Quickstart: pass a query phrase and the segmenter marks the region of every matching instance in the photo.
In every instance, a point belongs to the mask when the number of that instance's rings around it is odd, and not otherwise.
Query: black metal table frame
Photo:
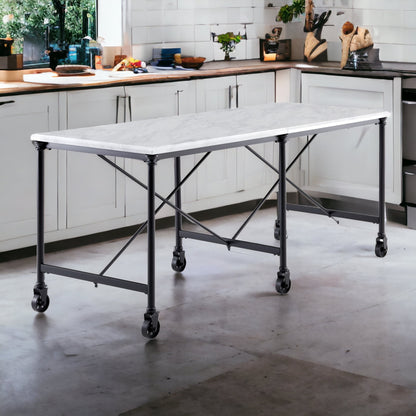
[[[288,182],[316,206],[305,208],[310,213],[323,213],[333,218],[335,216],[376,223],[379,227],[376,240],[375,253],[378,257],[384,257],[387,253],[387,238],[385,232],[385,130],[386,118],[380,118],[378,122],[379,128],[379,189],[378,214],[374,216],[352,212],[328,210],[304,192],[286,176],[288,171],[315,139],[317,132],[312,136],[290,164],[286,168],[286,142],[291,137],[287,134],[269,138],[264,138],[263,142],[274,141],[278,143],[279,151],[279,168],[277,169],[248,145],[243,146],[278,174],[278,178],[233,236],[229,238],[222,237],[182,210],[181,189],[183,185],[213,151],[242,145],[218,145],[206,152],[191,170],[182,179],[180,156],[163,155],[164,158],[174,157],[174,167],[175,187],[166,198],[155,191],[155,167],[159,158],[155,155],[142,155],[119,151],[115,152],[67,145],[51,144],[44,142],[33,142],[38,152],[37,197],[37,281],[34,287],[34,296],[32,302],[33,309],[38,312],[45,312],[49,305],[48,289],[45,280],[45,274],[48,273],[116,287],[141,292],[147,295],[147,307],[141,333],[148,338],[155,338],[160,331],[159,314],[156,308],[155,291],[155,215],[166,204],[175,210],[175,246],[173,252],[172,267],[175,272],[182,272],[187,264],[182,242],[183,238],[188,238],[225,245],[228,249],[235,247],[279,255],[280,261],[276,282],[276,291],[280,294],[287,294],[291,287],[290,272],[287,264],[286,221],[286,211],[288,207],[286,199],[286,182]],[[45,263],[44,220],[44,154],[46,149],[60,149],[89,153],[93,153],[147,191],[148,218],[100,273],[92,273],[62,267]],[[107,276],[106,272],[138,235],[147,228],[147,284]],[[275,237],[280,240],[280,247],[239,240],[238,236],[255,214],[262,206],[278,185],[278,217],[276,221]],[[112,155],[142,160],[148,164],[148,181],[147,185],[129,173],[107,157]],[[183,217],[201,227],[206,233],[185,230],[182,226]],[[156,208],[155,201],[156,197],[163,202]],[[181,155],[197,153],[190,151]],[[170,202],[171,197],[175,198],[174,203]],[[363,121],[362,125],[370,123]],[[292,137],[299,137],[298,133]],[[345,125],[339,128],[348,128]]]

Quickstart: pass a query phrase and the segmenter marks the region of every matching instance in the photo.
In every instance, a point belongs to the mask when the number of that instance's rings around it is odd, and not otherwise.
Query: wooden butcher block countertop
[[[0,82],[0,96],[45,92],[91,88],[100,88],[124,85],[144,84],[177,81],[233,75],[267,72],[293,68],[306,72],[312,72],[333,75],[353,76],[375,78],[392,78],[403,75],[404,71],[395,71],[394,63],[389,63],[386,69],[374,71],[359,71],[343,70],[339,68],[339,62],[330,62],[311,64],[301,61],[262,62],[258,60],[224,61],[207,62],[198,70],[165,70],[154,73],[142,74],[126,77],[117,77],[113,78],[101,76],[91,76],[85,77],[79,82],[72,83],[67,80],[61,85],[57,83],[23,82]]]

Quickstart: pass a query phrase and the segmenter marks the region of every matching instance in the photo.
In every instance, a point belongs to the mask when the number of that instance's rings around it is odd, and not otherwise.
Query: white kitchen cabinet
[[[195,81],[182,81],[178,82],[147,84],[126,87],[126,104],[131,103],[131,110],[132,120],[154,119],[157,124],[157,117],[172,116],[195,112]],[[147,193],[135,183],[126,178],[126,216],[136,223],[137,219],[145,220],[147,211]],[[174,163],[173,159],[157,161],[156,178],[156,192],[164,196],[168,195],[174,187]],[[147,185],[147,164],[142,161],[126,159],[126,170]],[[196,184],[195,177],[191,177],[183,188],[182,195],[183,204],[196,200]],[[194,156],[181,157],[182,176],[194,166]],[[158,213],[158,217],[173,214],[173,210],[167,207]],[[130,119],[128,110],[128,121]]]
[[[195,81],[180,81],[178,82],[168,82],[130,86],[125,87],[126,96],[131,98],[132,116],[132,120],[139,120],[191,113],[195,112]]]
[[[335,135],[331,133],[322,134],[316,139],[302,159],[301,166],[305,179],[303,185],[310,190],[370,200],[378,200],[378,156],[379,152],[378,125],[367,127],[361,127],[340,131]],[[374,79],[354,77],[313,74],[302,74],[302,102],[317,105],[339,105],[386,110],[392,113],[392,117],[387,120],[386,131],[386,201],[392,203],[401,203],[401,169],[400,96],[401,82],[399,78],[393,79]]]
[[[281,70],[276,71],[276,102],[292,102],[299,103],[301,100],[301,71],[293,68]],[[301,148],[302,143],[302,139],[291,138],[287,143],[286,148],[286,153],[287,164],[289,165],[296,156]],[[300,184],[300,166],[297,162],[290,170],[287,176],[296,184]],[[276,144],[275,149],[275,166],[278,166],[278,149]],[[296,191],[294,187],[288,183],[287,188],[287,192],[294,192]]]
[[[119,101],[118,122],[130,121],[129,103],[131,103],[131,120],[157,117],[254,105],[271,102],[298,101],[300,97],[300,81],[302,81],[302,101],[317,105],[326,104],[362,106],[388,110],[393,113],[386,126],[386,201],[393,203],[401,203],[401,80],[397,78],[390,80],[316,74],[300,74],[300,70],[288,69],[275,72],[198,79],[190,81],[168,82],[105,88],[94,88],[57,92],[0,97],[0,101],[14,101],[0,106],[3,151],[0,166],[0,189],[2,196],[2,215],[0,219],[0,252],[34,245],[36,228],[36,153],[30,141],[30,134],[37,132],[113,123],[117,121],[116,108]],[[46,152],[46,195],[45,224],[47,241],[69,238],[122,227],[145,220],[147,207],[146,193],[133,183],[94,155],[62,151]],[[291,178],[310,190],[374,200],[378,198],[378,126],[367,129],[352,129],[335,135],[323,134],[314,143],[291,174]],[[230,149],[212,153],[183,189],[183,204],[186,211],[197,211],[259,198],[276,178],[275,174],[245,149]],[[158,161],[156,186],[159,193],[166,195],[173,188],[173,160]],[[144,162],[117,158],[117,163],[147,183],[147,167]],[[277,148],[269,144],[256,146],[256,150],[277,166]],[[191,168],[199,157],[190,156],[182,158],[183,175]],[[295,148],[300,148],[303,139],[289,140],[288,147],[288,162]],[[159,216],[173,215],[172,209],[164,209]]]
[[[59,160],[65,165],[67,169],[59,169],[62,175],[60,181],[66,188],[65,196],[66,204],[62,209],[66,210],[65,214],[67,228],[79,227],[96,223],[102,224],[94,231],[102,231],[113,227],[110,221],[124,217],[125,213],[124,200],[125,193],[124,176],[100,159],[96,155],[73,152],[65,152],[65,159]],[[116,122],[117,97],[124,97],[124,87],[110,88],[69,91],[61,101],[61,113],[66,114],[66,123],[62,123],[61,128],[75,128],[114,123]],[[122,158],[117,158],[117,163],[123,165],[124,161]],[[122,114],[123,99],[120,103],[120,114]]]
[[[220,195],[237,192],[238,191],[237,180],[237,153],[236,149],[227,149],[211,153],[210,155],[199,168],[197,174],[197,200],[208,198]],[[236,107],[236,76],[226,76],[228,77],[213,78],[197,80],[196,107],[197,112],[201,112],[234,108]]]
[[[198,199],[210,198],[255,188],[266,183],[270,176],[265,165],[245,149],[227,149],[227,150],[213,152],[199,169],[197,175],[197,185]],[[262,73],[204,79],[197,80],[197,112],[234,108],[274,102],[275,98],[275,73]],[[273,145],[259,145],[254,147],[261,155],[273,159]]]
[[[0,251],[5,251],[35,244],[36,223],[37,165],[37,152],[29,139],[32,133],[58,130],[58,93],[52,93],[40,94],[8,96],[0,97],[0,113],[1,135],[0,139],[2,149],[0,167],[0,183],[1,205],[0,228]],[[49,232],[57,229],[58,220],[57,203],[57,152],[47,152],[45,160],[45,181],[46,185],[45,198],[45,231]]]
[[[239,75],[237,78],[237,82],[239,94],[238,101],[238,107],[245,107],[253,105],[259,105],[275,102],[275,73],[270,72],[266,73]],[[276,178],[276,173],[274,172],[255,156],[246,149],[239,147],[237,155],[237,163],[239,183],[239,188],[244,190],[255,189],[274,182]],[[274,159],[275,151],[276,146],[272,143],[267,143],[250,146],[257,152],[268,161],[277,166]]]

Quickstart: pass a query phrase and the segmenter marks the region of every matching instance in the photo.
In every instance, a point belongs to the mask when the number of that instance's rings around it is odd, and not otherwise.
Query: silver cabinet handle
[[[402,103],[408,105],[416,105],[416,101],[413,101],[403,100]]]
[[[129,115],[129,121],[132,121],[132,111],[131,96],[129,95],[130,96],[124,95],[126,96],[117,96],[116,99],[116,123],[119,123],[119,114],[120,100],[124,100],[123,113],[123,122],[127,122],[127,107],[128,105]]]
[[[243,86],[241,85],[243,84],[237,84],[236,87],[236,107],[239,108],[239,87]]]
[[[129,94],[128,98],[129,114],[129,118],[130,122],[133,121],[132,118],[132,104],[131,97]]]
[[[119,121],[119,105],[120,99],[123,97],[121,96],[117,96],[116,99],[116,123],[120,122]]]
[[[180,115],[180,93],[181,93],[185,90],[177,90],[175,94],[177,95],[177,115]]]
[[[3,105],[14,103],[16,102],[14,100],[10,100],[8,101],[0,101],[0,106]]]
[[[236,108],[240,107],[239,106],[239,87],[243,86],[241,85],[243,84],[236,84],[235,86],[229,85],[229,109],[231,109],[232,105],[232,98],[233,96],[232,91],[234,87],[236,90]]]

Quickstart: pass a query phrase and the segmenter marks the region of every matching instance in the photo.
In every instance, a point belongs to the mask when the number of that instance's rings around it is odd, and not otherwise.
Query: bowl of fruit
[[[130,71],[136,74],[139,73],[146,73],[148,72],[146,62],[130,57],[122,60],[112,69],[113,74],[114,73],[126,71]]]

